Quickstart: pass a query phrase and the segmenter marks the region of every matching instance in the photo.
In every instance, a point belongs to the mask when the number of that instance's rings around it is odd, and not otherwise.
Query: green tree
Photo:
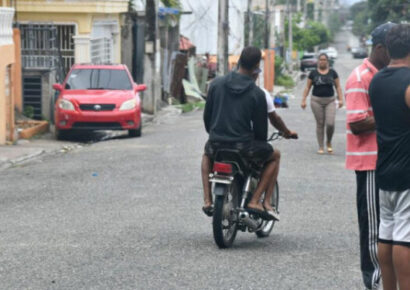
[[[409,0],[368,0],[368,7],[371,20],[370,28],[372,29],[388,21],[399,23],[403,21],[409,21],[409,16],[410,10],[409,12],[410,5]]]
[[[351,6],[350,10],[351,20],[353,20],[353,24],[352,31],[354,34],[359,36],[367,34],[369,30],[369,21],[370,13],[368,7],[368,3],[365,1],[361,2],[359,2]]]
[[[179,0],[161,0],[161,4],[162,3],[167,7],[178,8],[182,8],[182,6]]]
[[[310,21],[307,22],[306,28],[302,28],[298,25],[301,21],[301,15],[299,15],[293,19],[292,31],[293,33],[293,41],[294,49],[301,51],[306,50],[310,51],[313,50],[314,46],[324,44],[330,42],[330,32],[324,24],[318,22]],[[285,31],[288,31],[288,21],[285,21]],[[286,45],[288,45],[288,34],[286,34]]]
[[[342,22],[341,17],[339,13],[332,13],[329,18],[328,24],[328,28],[330,32],[330,38],[333,39],[333,38],[338,31],[339,31],[342,26]]]
[[[253,40],[252,45],[259,48],[264,48],[264,43],[265,27],[264,22],[265,24],[265,16],[260,14],[253,13],[252,15],[253,21]],[[244,30],[245,38],[245,42],[246,44],[249,36],[249,29],[247,25]]]
[[[379,25],[388,21],[399,23],[404,22],[409,20],[410,6],[409,0],[367,0],[369,1],[364,1],[354,4],[350,9],[351,18],[354,22],[353,29],[353,33],[360,35],[367,34]]]

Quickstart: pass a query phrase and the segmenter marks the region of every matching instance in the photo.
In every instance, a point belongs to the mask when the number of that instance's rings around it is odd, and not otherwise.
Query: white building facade
[[[218,1],[212,0],[181,0],[183,11],[192,11],[193,14],[181,15],[180,32],[183,35],[189,38],[196,47],[196,52],[199,54],[203,54],[208,53],[212,55],[217,53],[218,19]],[[233,1],[229,1],[229,54],[239,54],[244,46],[244,19],[247,6],[247,0],[237,0]]]

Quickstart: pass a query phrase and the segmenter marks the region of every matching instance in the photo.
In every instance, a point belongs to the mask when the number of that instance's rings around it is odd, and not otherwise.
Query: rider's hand
[[[289,132],[283,134],[283,137],[286,139],[298,139],[298,135],[297,133],[293,131],[289,131]]]
[[[302,100],[301,107],[303,109],[307,108],[306,107],[306,100],[304,100],[306,99]]]

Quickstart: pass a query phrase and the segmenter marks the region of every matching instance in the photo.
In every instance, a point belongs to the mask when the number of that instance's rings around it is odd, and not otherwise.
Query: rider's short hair
[[[249,70],[253,69],[261,60],[262,56],[260,49],[256,47],[250,46],[247,47],[243,49],[240,57],[239,62],[240,67],[245,68],[243,69]]]
[[[389,54],[392,59],[398,59],[405,58],[410,52],[410,24],[401,24],[392,28],[389,32],[386,37],[386,44]]]

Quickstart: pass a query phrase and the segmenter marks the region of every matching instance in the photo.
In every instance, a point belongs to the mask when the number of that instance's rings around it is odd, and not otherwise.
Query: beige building
[[[16,2],[16,19],[18,23],[22,25],[37,24],[54,24],[65,37],[69,37],[68,42],[63,44],[62,49],[72,53],[72,56],[77,63],[83,62],[102,61],[120,62],[121,58],[120,14],[128,11],[128,0],[101,0],[97,1],[85,0],[20,0]]]
[[[16,57],[15,44],[13,40],[13,32],[12,25],[14,13],[14,8],[8,7],[7,3],[4,3],[5,7],[0,6],[0,145],[4,145],[7,141],[12,142],[14,139],[14,100],[18,83],[16,80],[16,76],[18,72],[16,68]]]
[[[62,82],[67,72],[74,63],[121,63],[121,14],[128,11],[129,0],[19,0],[15,2],[16,13],[15,19],[21,31],[21,41],[23,76],[23,107],[33,107],[35,119],[47,119],[52,120],[53,114],[53,105],[55,94],[52,88],[53,83]]]

